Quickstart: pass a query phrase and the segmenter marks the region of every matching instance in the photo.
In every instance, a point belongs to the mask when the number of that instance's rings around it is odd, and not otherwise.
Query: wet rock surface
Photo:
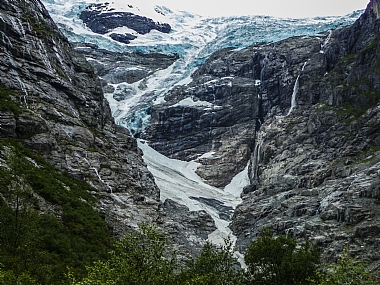
[[[325,259],[332,260],[347,246],[351,254],[370,262],[372,268],[379,268],[380,224],[379,194],[380,176],[380,125],[379,88],[380,84],[379,2],[372,0],[365,13],[353,26],[322,34],[318,37],[297,37],[271,44],[260,44],[241,50],[224,49],[214,54],[193,74],[191,83],[174,89],[167,94],[165,101],[151,107],[151,125],[142,136],[149,140],[149,144],[169,157],[200,162],[197,173],[213,186],[223,187],[249,163],[251,184],[242,194],[243,201],[234,213],[231,228],[238,238],[237,245],[243,250],[255,238],[262,227],[272,227],[276,233],[289,233],[300,239],[307,238],[321,247]],[[105,213],[111,230],[118,235],[144,221],[157,222],[180,250],[192,256],[216,228],[209,214],[202,211],[194,212],[170,200],[162,204],[159,200],[159,190],[143,162],[135,141],[125,129],[114,124],[108,104],[103,96],[102,88],[117,101],[128,95],[128,90],[114,90],[112,85],[125,81],[135,83],[157,70],[166,68],[176,60],[175,56],[132,54],[131,59],[138,61],[139,69],[131,69],[127,63],[117,72],[112,57],[121,56],[123,63],[129,55],[108,53],[89,46],[77,46],[90,60],[97,73],[80,53],[71,46],[58,30],[38,0],[16,3],[0,2],[0,86],[21,109],[0,109],[0,135],[4,138],[14,138],[41,154],[54,166],[76,178],[86,181],[95,187],[100,209]],[[228,218],[231,209],[220,207],[217,201],[197,198],[215,209]]]
[[[123,80],[135,82],[157,70],[169,66],[177,59],[177,55],[143,54],[120,54],[97,50],[94,46],[76,44],[76,50],[60,32],[39,0],[13,2],[0,1],[0,97],[2,104],[0,110],[0,138],[15,139],[43,156],[52,165],[76,179],[85,181],[94,187],[96,191],[91,194],[98,198],[98,210],[105,214],[111,233],[117,236],[123,235],[127,230],[136,230],[141,222],[159,223],[174,245],[190,255],[201,248],[210,232],[214,231],[215,226],[211,217],[203,212],[190,212],[187,208],[168,202],[162,205],[159,191],[142,158],[142,152],[138,149],[136,141],[130,134],[128,130],[115,124],[108,103],[104,98],[102,89],[112,88],[104,78],[112,82]],[[117,65],[111,58],[123,61],[128,57],[141,67],[142,73],[128,73],[128,63]],[[44,205],[40,208],[54,208],[54,205]],[[93,66],[86,61],[85,56],[89,59]],[[119,73],[114,72],[119,67]],[[100,80],[98,76],[105,77]]]
[[[256,45],[240,50],[224,49],[214,54],[193,74],[191,83],[174,89],[166,95],[165,102],[151,107],[151,124],[142,136],[149,141],[151,146],[167,156],[184,160],[196,160],[202,164],[196,172],[211,185],[223,187],[249,162],[251,184],[242,194],[243,202],[235,211],[231,227],[238,238],[237,245],[243,249],[255,238],[262,227],[273,227],[277,233],[290,233],[299,238],[307,238],[322,247],[324,259],[331,260],[347,246],[352,254],[370,262],[373,269],[380,265],[380,257],[376,252],[380,238],[378,234],[379,214],[378,192],[379,150],[379,54],[379,3],[371,0],[365,12],[354,25],[335,31],[329,31],[317,37],[295,37],[277,43]]]
[[[176,202],[170,199],[166,199],[161,208],[160,217],[158,221],[160,226],[167,235],[171,237],[169,243],[176,249],[183,260],[188,260],[199,254],[200,250],[203,246],[208,238],[208,235],[217,229],[214,221],[210,214],[205,211],[190,211],[187,207]]]
[[[264,117],[273,106],[279,106],[284,114],[289,110],[294,86],[298,76],[300,81],[299,104],[310,104],[318,100],[313,97],[302,94],[305,87],[301,84],[318,75],[323,75],[325,66],[324,56],[320,52],[320,46],[324,38],[314,37],[296,37],[277,43],[266,45],[257,45],[238,51],[227,49],[218,52],[211,56],[193,75],[193,81],[188,85],[176,88],[167,95],[164,103],[151,106],[151,124],[145,131],[143,137],[150,141],[152,147],[169,157],[185,160],[197,159],[203,164],[196,172],[213,186],[222,187],[228,184],[235,175],[244,169],[254,149],[255,133],[260,127]],[[206,157],[201,157],[205,153],[213,153]]]

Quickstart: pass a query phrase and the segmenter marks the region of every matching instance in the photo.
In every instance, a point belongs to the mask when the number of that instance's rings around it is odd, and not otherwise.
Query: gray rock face
[[[217,229],[214,221],[210,214],[205,211],[190,211],[186,206],[181,205],[170,199],[166,199],[162,206],[159,224],[166,234],[171,237],[169,243],[173,245],[179,253],[183,260],[188,260],[197,255],[207,239],[209,234],[210,234]]]
[[[274,44],[253,46],[239,51],[225,49],[216,53],[192,75],[193,81],[189,85],[176,88],[165,97],[165,102],[151,107],[152,123],[143,136],[150,141],[150,145],[167,156],[184,160],[198,159],[203,165],[196,172],[212,185],[223,187],[250,161],[251,186],[247,187],[242,195],[243,203],[236,209],[231,227],[238,238],[238,245],[244,248],[253,240],[262,227],[272,226],[277,233],[290,233],[299,238],[308,238],[321,246],[327,260],[348,245],[352,254],[368,260],[375,268],[380,261],[375,249],[379,246],[378,174],[379,170],[379,85],[379,5],[378,1],[371,1],[366,11],[354,25],[316,37],[295,37]]]
[[[91,66],[82,54],[75,49],[60,32],[41,3],[37,0],[26,1],[10,2],[0,1],[0,101],[0,137],[16,139],[25,146],[39,153],[54,166],[60,170],[68,172],[74,178],[86,181],[98,191],[91,193],[99,199],[98,207],[105,215],[111,231],[115,235],[122,235],[128,229],[136,229],[141,222],[160,223],[174,244],[190,254],[200,249],[209,233],[216,228],[210,216],[203,212],[191,212],[186,208],[166,202],[163,206],[159,199],[160,194],[152,176],[142,159],[142,153],[137,147],[136,141],[127,130],[114,124],[109,106],[103,95],[101,82]],[[95,65],[96,72],[111,80],[119,81],[118,77],[111,71],[117,67],[106,65],[110,57],[126,59],[127,54],[114,54],[103,51],[95,51],[90,47],[80,49],[90,59],[102,58],[102,62]],[[166,67],[176,60],[176,56],[148,55],[135,53],[134,61],[142,65],[144,76],[162,67]],[[126,73],[119,76],[132,80],[141,80]],[[41,204],[41,209],[54,208],[54,206]],[[120,69],[128,69],[128,66],[120,66]],[[184,230],[178,235],[180,226]],[[177,214],[174,209],[180,210]]]
[[[270,226],[278,233],[290,233],[299,238],[307,238],[321,247],[325,260],[332,260],[347,246],[351,254],[369,262],[374,270],[380,266],[380,256],[376,253],[380,240],[378,229],[380,221],[378,198],[380,162],[379,143],[379,89],[378,68],[379,64],[378,17],[376,12],[379,7],[378,1],[371,1],[366,11],[354,25],[334,32],[320,54],[313,54],[299,77],[299,89],[297,95],[297,107],[286,117],[280,104],[273,107],[266,115],[265,120],[256,137],[255,151],[252,155],[251,166],[251,184],[242,195],[243,203],[236,209],[231,227],[238,236],[238,245],[244,248],[256,237],[261,228]]]
[[[81,54],[74,50],[67,40],[59,31],[40,2],[36,0],[29,1],[0,1],[0,24],[0,85],[2,94],[11,94],[10,98],[18,105],[20,110],[16,112],[2,107],[0,114],[0,136],[19,140],[23,145],[40,153],[53,165],[59,169],[67,172],[74,178],[84,180],[96,188],[104,209],[110,205],[119,205],[119,194],[125,200],[123,216],[112,217],[114,210],[106,213],[115,229],[122,224],[133,226],[143,220],[154,221],[158,217],[159,199],[159,191],[150,172],[146,168],[135,141],[124,128],[115,125],[107,101],[104,99],[100,81],[92,68]]]
[[[126,83],[131,84],[148,77],[158,70],[165,69],[174,63],[178,58],[177,54],[169,55],[154,53],[145,54],[140,52],[128,53],[118,53],[100,49],[93,45],[89,44],[75,43],[74,45],[87,59],[94,68],[97,75],[103,79],[103,88],[108,89],[107,84],[117,84],[126,82]]]
[[[305,37],[307,38],[292,38],[275,44],[253,46],[236,52],[229,49],[222,50],[210,57],[206,63],[193,74],[193,82],[188,85],[176,89],[165,97],[166,102],[162,104],[153,106],[151,110],[151,125],[147,129],[143,137],[149,140],[153,148],[168,156],[184,160],[194,159],[207,152],[213,152],[213,157],[198,159],[203,164],[198,170],[198,174],[212,185],[220,187],[227,185],[236,174],[244,169],[254,149],[255,132],[259,129],[265,115],[273,106],[279,106],[284,114],[289,109],[294,86],[297,76],[301,74],[306,61],[305,73],[299,81],[306,80],[317,75],[323,75],[324,56],[320,52],[321,38]],[[300,104],[312,104],[317,99],[299,96],[303,100]]]

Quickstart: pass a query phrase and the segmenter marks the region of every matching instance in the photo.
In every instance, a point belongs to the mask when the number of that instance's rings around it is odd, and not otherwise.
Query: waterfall
[[[50,62],[48,54],[44,44],[40,38],[38,41],[38,47],[39,53],[45,66],[46,66],[48,70],[52,72],[53,70],[51,65]]]
[[[106,186],[111,194],[113,193],[113,190],[111,186],[106,182],[102,179],[98,171],[98,169],[97,169],[91,165],[91,164],[87,158],[87,152],[86,154],[86,158],[84,158],[85,162],[89,165],[90,169],[94,170],[95,173],[100,182]]]
[[[18,74],[17,73],[17,77],[16,78],[20,85],[22,92],[23,90],[24,96],[22,97],[24,100],[24,102],[27,108],[28,108],[28,92],[25,85],[20,78]]]
[[[265,57],[262,62],[262,68],[260,74],[260,97],[262,92],[263,87],[264,77],[264,73],[266,66],[268,62],[268,58],[266,54]]]
[[[294,85],[293,90],[291,101],[291,106],[287,114],[287,116],[289,116],[293,110],[295,107],[296,109],[297,104],[296,100],[296,96],[299,89],[299,79],[300,75],[298,75],[296,81]]]
[[[256,185],[258,182],[258,172],[259,164],[261,159],[260,154],[261,156],[261,150],[263,142],[262,136],[261,133],[256,132],[255,148],[254,149],[253,156],[251,162],[251,174],[250,176],[251,184]]]
[[[300,74],[299,74],[296,79],[293,89],[293,91],[291,99],[291,106],[287,114],[288,117],[297,106],[296,96],[298,92],[299,88],[299,80]],[[305,62],[302,67],[301,72],[304,71],[305,65],[306,67],[307,62]]]
[[[332,34],[332,30],[329,30],[329,34],[323,44],[321,44],[320,54],[321,53],[323,54],[326,47],[331,38]]]

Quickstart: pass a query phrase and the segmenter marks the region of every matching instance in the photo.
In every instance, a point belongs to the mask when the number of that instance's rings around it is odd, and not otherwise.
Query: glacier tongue
[[[144,154],[143,158],[147,165],[150,172],[154,175],[156,184],[159,186],[162,202],[168,198],[188,207],[190,211],[195,211],[204,210],[211,215],[215,222],[217,229],[208,236],[208,241],[217,245],[223,245],[228,237],[234,247],[237,239],[229,227],[230,222],[233,211],[241,201],[240,195],[244,187],[249,185],[248,166],[240,173],[235,176],[229,185],[226,186],[223,190],[209,185],[202,180],[195,172],[197,168],[200,164],[194,161],[186,162],[174,159],[170,159],[154,150],[144,141],[139,140],[138,145]],[[237,251],[236,256],[243,267],[244,265],[242,257]]]

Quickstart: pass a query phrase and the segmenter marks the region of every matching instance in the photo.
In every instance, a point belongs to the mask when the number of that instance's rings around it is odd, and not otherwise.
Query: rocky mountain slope
[[[206,152],[211,154],[197,160],[203,164],[196,172],[213,186],[224,187],[249,161],[251,185],[242,194],[243,202],[235,212],[231,226],[238,239],[238,245],[244,249],[255,237],[262,227],[271,226],[278,233],[290,233],[299,238],[307,238],[321,246],[325,258],[334,257],[346,247],[355,255],[370,261],[373,268],[379,266],[380,258],[377,252],[380,240],[379,191],[379,109],[379,68],[380,64],[379,27],[379,2],[371,0],[363,15],[351,26],[316,37],[296,37],[272,44],[259,44],[239,51],[224,49],[214,54],[194,73],[190,84],[176,88],[165,97],[165,102],[151,107],[152,122],[143,135],[153,147],[168,156],[185,160],[196,159]]]
[[[379,92],[380,53],[379,38],[379,1],[371,0],[366,11],[354,25],[314,37],[295,37],[272,44],[258,44],[241,50],[223,49],[213,54],[192,76],[192,83],[174,88],[166,95],[165,100],[150,107],[151,124],[141,136],[167,157],[201,162],[196,172],[211,185],[221,188],[229,184],[233,177],[249,165],[251,185],[244,189],[242,204],[235,210],[231,227],[238,238],[237,245],[243,250],[256,236],[262,227],[271,226],[278,233],[291,233],[298,238],[307,238],[321,246],[324,258],[334,257],[346,247],[355,255],[371,262],[372,268],[378,268],[380,260],[377,250],[380,241],[379,190],[380,181]],[[124,81],[134,83],[158,70],[168,67],[178,58],[174,55],[127,53],[112,53],[87,45],[77,45],[77,51],[59,31],[39,1],[0,1],[0,100],[0,137],[5,140],[15,140],[40,154],[55,167],[76,179],[85,181],[94,187],[93,195],[98,198],[97,208],[104,213],[113,233],[119,234],[143,221],[158,222],[176,244],[190,252],[200,246],[215,229],[212,218],[204,211],[192,212],[171,200],[161,204],[159,191],[145,165],[135,141],[124,128],[115,125],[108,103],[104,98],[102,88],[116,101],[127,98],[133,90],[126,88],[115,93],[113,85]],[[1,151],[1,166],[6,170],[9,151]],[[87,57],[103,81],[99,79],[83,55]],[[138,70],[128,63],[128,59],[139,63]],[[113,58],[119,58],[122,65],[116,67]]]
[[[12,91],[10,99],[20,105],[20,111],[16,113],[3,107],[1,111],[0,120],[1,124],[0,137],[19,140],[25,146],[43,155],[53,166],[77,179],[86,181],[98,191],[95,195],[99,197],[101,207],[110,219],[116,233],[123,230],[119,223],[132,226],[144,220],[153,221],[158,217],[159,191],[155,184],[152,176],[147,170],[142,160],[135,141],[125,129],[114,124],[108,104],[103,95],[100,81],[82,55],[75,51],[65,37],[61,34],[43,6],[39,1],[0,1],[0,25],[1,39],[0,84],[2,92]]]
[[[0,1],[0,100],[0,137],[3,142],[19,142],[25,147],[40,155],[57,170],[68,174],[71,178],[88,183],[94,189],[91,193],[97,200],[96,208],[105,217],[112,235],[122,235],[126,230],[135,229],[141,222],[160,223],[169,236],[176,236],[176,244],[191,251],[200,249],[209,233],[213,231],[215,226],[210,216],[202,212],[191,212],[185,207],[178,207],[175,202],[161,204],[159,191],[142,158],[142,152],[138,149],[136,140],[130,136],[129,131],[115,124],[108,103],[103,96],[102,83],[105,90],[113,86],[101,81],[83,55],[75,49],[61,33],[39,0],[31,1]],[[117,82],[132,74],[136,81],[158,69],[169,65],[176,60],[176,56],[134,54],[134,61],[141,64],[140,72],[104,64],[111,57],[124,59],[130,55],[97,51],[97,55],[102,54],[101,61],[95,66],[96,70],[112,82]],[[63,207],[52,200],[35,194],[40,199],[39,209],[59,217],[59,211],[49,210]],[[4,171],[13,170],[9,165],[9,158],[18,150],[17,149],[2,148],[0,165]],[[81,46],[80,50],[94,63],[98,59],[92,54],[93,46]],[[187,230],[187,234],[193,238],[193,242],[188,242],[185,234],[178,236],[176,229],[179,224]],[[183,218],[193,216],[190,221]],[[173,211],[182,215],[173,215]],[[34,161],[30,156],[27,160]],[[120,92],[124,96],[128,95]]]

